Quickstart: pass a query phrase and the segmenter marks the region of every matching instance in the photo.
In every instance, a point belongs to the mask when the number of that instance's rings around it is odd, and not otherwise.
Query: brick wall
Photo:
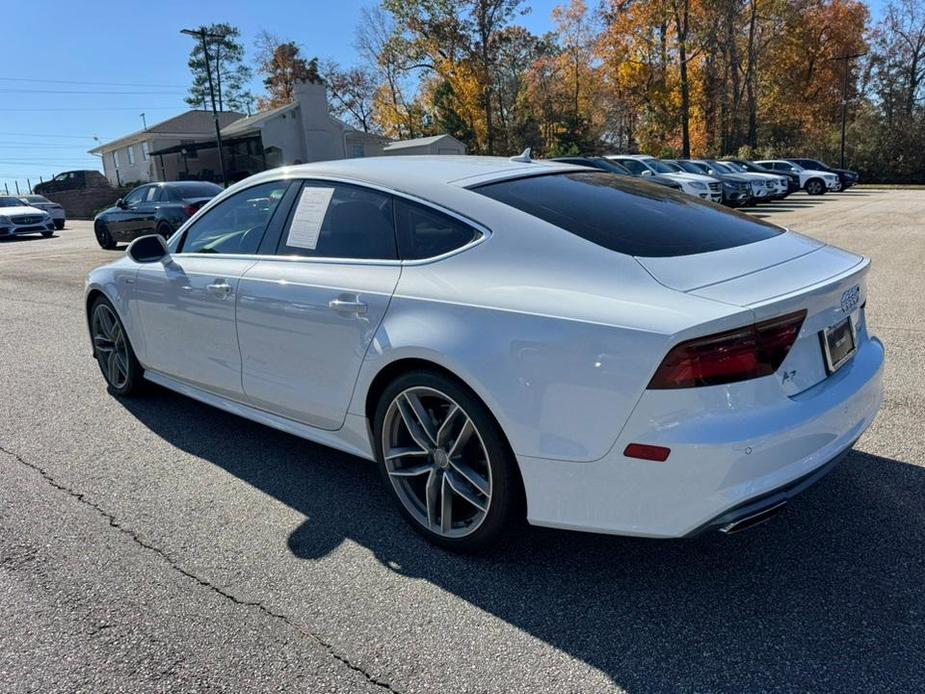
[[[122,197],[132,189],[124,186],[124,188],[90,188],[82,190],[61,191],[47,194],[45,197],[63,206],[67,219],[86,220],[91,220],[97,212],[114,204],[118,198]]]

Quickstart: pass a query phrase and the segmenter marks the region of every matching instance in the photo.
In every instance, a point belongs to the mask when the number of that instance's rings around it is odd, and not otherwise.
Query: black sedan
[[[589,156],[567,156],[554,158],[551,160],[595,168],[615,174],[641,178],[620,164],[603,157]],[[682,186],[675,180],[667,176],[655,174],[655,175],[644,177],[646,181],[654,183],[680,191],[682,190]]]
[[[99,245],[105,249],[113,249],[119,241],[129,242],[141,236],[157,233],[167,238],[203,205],[223,190],[215,183],[200,181],[178,181],[146,184],[133,189],[124,198],[120,198],[114,206],[99,213],[94,219],[94,231]]]
[[[841,183],[841,190],[845,190],[858,183],[859,175],[855,172],[850,170],[834,168],[829,166],[818,160],[805,158],[789,158],[788,161],[798,164],[804,168],[823,171],[831,173],[837,174]]]

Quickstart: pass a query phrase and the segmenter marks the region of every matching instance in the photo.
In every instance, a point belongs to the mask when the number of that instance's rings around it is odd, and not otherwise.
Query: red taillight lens
[[[670,454],[670,449],[665,447],[635,443],[629,443],[624,450],[624,456],[646,460],[660,462],[666,461]]]
[[[803,310],[794,313],[741,328],[683,342],[674,347],[664,359],[649,384],[649,389],[666,389],[718,385],[770,375],[778,369],[796,340],[807,312]]]
[[[191,205],[187,205],[183,208],[188,217],[189,217],[193,216],[198,209],[198,207],[196,206]]]

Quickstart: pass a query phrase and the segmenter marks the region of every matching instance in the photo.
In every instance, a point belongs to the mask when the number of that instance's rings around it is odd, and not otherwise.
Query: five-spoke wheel
[[[404,513],[426,537],[446,546],[465,549],[485,544],[499,533],[513,504],[515,485],[512,458],[498,427],[484,406],[468,391],[448,378],[428,372],[405,375],[389,387],[380,402],[376,422],[380,460],[386,477]]]

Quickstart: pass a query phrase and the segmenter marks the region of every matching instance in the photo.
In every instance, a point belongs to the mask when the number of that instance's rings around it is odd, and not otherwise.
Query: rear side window
[[[282,238],[279,254],[331,258],[380,260],[396,260],[397,255],[391,195],[353,185],[308,181],[302,189],[291,214],[291,220]]]
[[[780,228],[664,187],[647,186],[633,179],[600,172],[561,173],[503,181],[479,186],[473,190],[559,227],[609,250],[640,257],[670,257],[715,251],[765,240],[784,232]]]
[[[395,201],[400,254],[403,260],[415,260],[435,257],[460,248],[478,238],[479,232],[461,221],[432,209],[397,197]]]

